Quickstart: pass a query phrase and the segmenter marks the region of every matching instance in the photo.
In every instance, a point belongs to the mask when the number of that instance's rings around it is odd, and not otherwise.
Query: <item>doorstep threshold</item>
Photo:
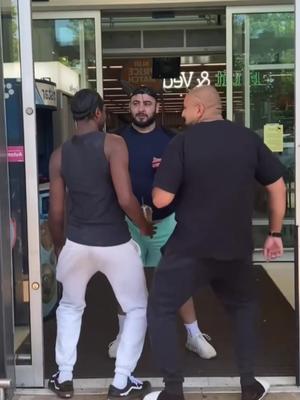
[[[236,393],[240,392],[239,377],[186,377],[184,384],[184,389],[186,393]],[[74,379],[74,384],[75,394],[97,395],[105,394],[113,378],[95,378],[93,379]],[[269,377],[265,376],[261,378],[268,381],[271,384],[270,393],[300,393],[300,387],[296,386],[296,382],[295,377],[291,376],[281,377],[283,376],[275,377],[276,376]],[[45,388],[16,388],[15,393],[17,395],[49,395],[53,393]],[[155,378],[141,378],[150,381],[153,389],[160,389],[163,385],[161,378],[153,377]],[[48,381],[47,379],[45,382],[45,387],[47,387]]]

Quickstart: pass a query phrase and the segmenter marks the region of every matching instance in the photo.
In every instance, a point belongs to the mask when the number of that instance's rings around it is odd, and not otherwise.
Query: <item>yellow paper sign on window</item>
[[[264,143],[269,147],[272,152],[282,152],[283,150],[283,125],[276,123],[270,123],[264,125]]]

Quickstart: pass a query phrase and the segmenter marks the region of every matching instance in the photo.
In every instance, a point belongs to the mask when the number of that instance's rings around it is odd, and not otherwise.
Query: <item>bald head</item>
[[[184,109],[182,115],[185,120],[186,124],[192,124],[203,121],[210,121],[222,119],[222,108],[220,96],[217,90],[212,86],[203,86],[199,87],[195,87],[186,95],[184,103]]]
[[[206,109],[214,109],[216,112],[221,113],[222,109],[220,96],[218,92],[215,87],[211,86],[203,86],[199,87],[195,87],[187,94],[194,97],[196,101],[203,104]]]

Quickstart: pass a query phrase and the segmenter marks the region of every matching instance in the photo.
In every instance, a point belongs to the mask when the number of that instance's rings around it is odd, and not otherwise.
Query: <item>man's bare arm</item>
[[[119,205],[128,216],[140,229],[143,234],[148,235],[152,235],[153,231],[152,225],[147,222],[143,215],[140,204],[134,195],[132,189],[128,166],[129,164],[127,147],[125,141],[119,136],[110,134],[106,136],[105,147],[105,152],[109,162],[112,179]]]
[[[284,217],[286,208],[286,187],[283,178],[281,178],[272,184],[265,186],[268,194],[269,218],[269,228],[270,232],[281,232]],[[267,260],[271,260],[283,255],[283,246],[282,239],[277,237],[268,236],[265,242],[264,247],[264,255]]]
[[[280,232],[282,228],[283,219],[285,214],[286,208],[286,187],[283,178],[281,178],[272,184],[265,186],[268,194],[269,219],[269,227],[270,231],[276,232]]]
[[[162,208],[168,206],[173,200],[175,196],[175,194],[171,193],[157,187],[154,187],[152,193],[153,204],[158,208]]]
[[[51,156],[49,165],[50,177],[50,189],[49,212],[49,227],[57,254],[63,246],[65,241],[64,227],[65,213],[65,184],[63,179],[61,176],[61,148],[58,148]]]

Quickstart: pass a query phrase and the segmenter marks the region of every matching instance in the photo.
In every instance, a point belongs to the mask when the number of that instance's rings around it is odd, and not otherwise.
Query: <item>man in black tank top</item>
[[[85,306],[85,290],[90,279],[98,270],[106,275],[118,300],[126,314],[124,327],[116,359],[114,379],[108,393],[108,399],[129,399],[143,396],[150,388],[150,382],[142,382],[131,375],[142,352],[146,329],[147,292],[142,264],[138,247],[131,239],[125,219],[125,213],[138,226],[142,234],[149,236],[153,235],[153,226],[145,220],[139,204],[132,191],[128,169],[128,154],[126,144],[121,137],[101,132],[105,118],[102,99],[98,93],[89,89],[83,89],[76,93],[72,100],[71,107],[76,126],[75,135],[52,154],[50,161],[50,197],[49,224],[58,257],[57,272],[57,280],[63,284],[63,294],[57,312],[56,361],[59,369],[49,381],[49,388],[60,397],[69,398],[73,396],[73,368],[76,361],[76,348],[80,333],[82,316]],[[65,198],[68,203],[68,215],[65,219]]]

